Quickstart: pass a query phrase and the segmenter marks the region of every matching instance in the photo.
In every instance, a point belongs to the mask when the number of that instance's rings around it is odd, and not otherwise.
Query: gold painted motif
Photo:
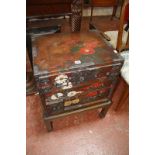
[[[76,104],[79,103],[80,100],[78,99],[74,99],[76,100],[72,100],[72,104]]]
[[[64,106],[70,106],[72,102],[70,101],[66,101],[64,104]]]
[[[75,99],[71,101],[66,101],[64,104],[64,106],[70,106],[70,105],[79,103],[80,100],[79,99]]]

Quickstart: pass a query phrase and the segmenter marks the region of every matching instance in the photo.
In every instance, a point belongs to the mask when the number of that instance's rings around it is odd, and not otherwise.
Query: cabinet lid
[[[118,54],[114,53],[112,48],[108,46],[107,45],[95,32],[89,32],[85,33],[65,33],[55,34],[37,37],[33,39],[32,43],[33,61],[34,75],[55,74],[57,74],[61,72],[69,72],[77,70],[84,68],[89,68],[97,66],[101,66],[110,65],[123,61],[121,57]]]

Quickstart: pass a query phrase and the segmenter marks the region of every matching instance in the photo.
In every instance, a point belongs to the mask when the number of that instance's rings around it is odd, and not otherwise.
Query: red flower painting
[[[86,42],[84,47],[80,49],[80,51],[81,53],[87,55],[92,54],[96,53],[95,52],[94,48],[98,45],[98,42],[96,41],[88,41],[90,42]]]
[[[95,50],[92,48],[81,48],[80,51],[80,53],[87,55],[87,54],[91,54],[95,53]]]

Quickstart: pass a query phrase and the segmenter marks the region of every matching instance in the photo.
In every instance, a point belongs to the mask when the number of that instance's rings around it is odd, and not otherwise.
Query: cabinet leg
[[[109,106],[106,106],[105,108],[104,106],[99,114],[99,117],[102,118],[104,118],[109,108]]]
[[[53,122],[48,120],[45,121],[46,127],[48,131],[49,132],[53,130]]]

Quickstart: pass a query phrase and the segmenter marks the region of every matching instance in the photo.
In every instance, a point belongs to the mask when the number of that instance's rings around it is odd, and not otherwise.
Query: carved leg
[[[53,130],[53,125],[52,121],[46,120],[45,121],[46,127],[48,131],[49,132]]]
[[[118,6],[114,6],[113,9],[111,20],[112,20],[115,15],[116,15],[117,7]]]
[[[99,112],[99,117],[102,118],[104,118],[110,106],[107,106],[103,107],[100,113]]]

